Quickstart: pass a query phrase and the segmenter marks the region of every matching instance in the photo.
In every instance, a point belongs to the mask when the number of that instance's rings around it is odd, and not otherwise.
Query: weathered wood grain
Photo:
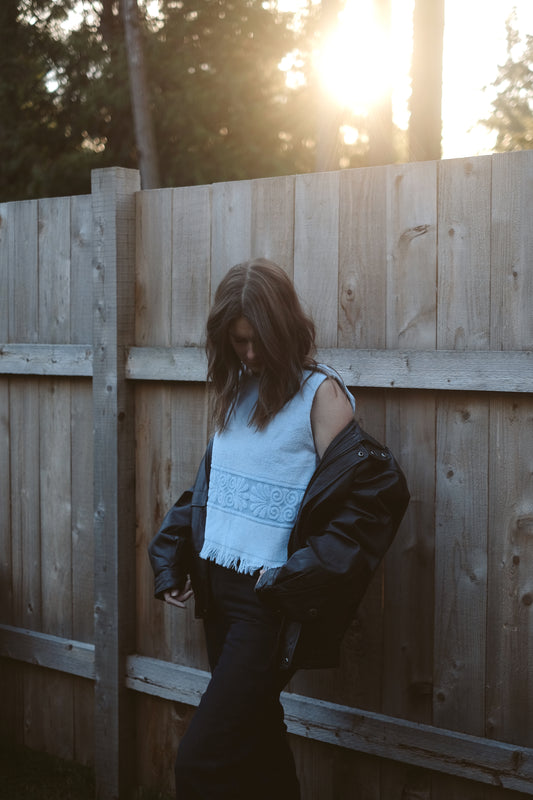
[[[491,156],[445,161],[439,163],[438,262],[438,283],[437,304],[438,314],[437,347],[442,349],[471,350],[488,349],[490,338],[490,253],[491,231],[490,219],[491,209]]]
[[[297,176],[295,186],[294,283],[305,308],[314,320],[317,331],[317,345],[321,347],[337,347],[338,312],[339,208],[339,176],[337,172]]]
[[[92,345],[86,344],[53,344],[43,343],[33,344],[9,343],[0,345],[0,374],[82,377],[92,377]]]
[[[349,170],[340,174],[340,202],[339,253],[339,319],[338,348],[354,348],[383,349],[386,344],[387,284],[387,238],[386,234],[387,192],[387,169],[382,167],[373,169]]]
[[[252,203],[253,181],[239,181],[237,182],[215,184],[212,188],[211,271],[210,289],[211,301],[222,278],[231,267],[249,259],[256,255],[252,251]]]
[[[487,692],[486,727],[488,735],[531,746],[532,741],[533,687],[531,681],[531,665],[533,661],[532,613],[533,576],[533,401],[530,395],[514,397],[498,395],[490,398],[489,492],[488,607],[487,648]],[[493,159],[491,266],[491,347],[518,350],[528,348],[533,338],[533,314],[531,308],[533,285],[532,253],[533,163],[521,153],[510,163],[498,156]]]
[[[452,391],[530,393],[532,387],[530,374],[533,367],[533,350],[521,351],[470,351],[377,350],[334,348],[318,348],[317,360],[328,364],[337,370],[348,385],[364,388],[414,389]],[[128,378],[137,380],[206,381],[207,363],[203,349],[194,347],[152,348],[130,347],[128,351],[126,370]]]
[[[98,711],[95,717],[95,761],[99,796],[104,800],[128,792],[133,778],[131,770],[135,733],[131,704],[122,682],[125,655],[133,649],[135,622],[133,611],[135,607],[135,442],[133,392],[124,377],[125,348],[134,338],[135,280],[135,193],[139,188],[139,173],[117,168],[92,172],[92,185],[94,232],[94,345],[93,372],[94,434],[94,512],[96,673],[95,700]]]
[[[7,658],[89,679],[93,680],[95,676],[94,661],[94,644],[79,641],[63,637],[7,625],[0,625],[0,656]]]
[[[492,157],[491,232],[491,316],[490,345],[492,350],[503,349],[530,350],[533,345],[533,314],[532,310],[533,284],[532,254],[533,250],[533,161],[529,153],[525,151],[514,154],[512,159],[506,159],[504,153]],[[533,370],[528,374],[533,387]]]
[[[533,749],[456,732],[328,702],[284,692],[282,698],[289,732],[338,746],[467,778],[488,784],[533,794]],[[127,685],[134,690],[193,705],[198,705],[210,675],[202,671],[173,664],[167,664],[135,655],[128,659]]]
[[[0,383],[0,496],[3,500],[0,504],[0,573],[2,577],[0,581],[0,621],[7,624],[14,622],[14,607],[16,600],[14,596],[14,553],[12,544],[11,481],[10,383],[10,379],[2,377]],[[0,659],[0,702],[3,712],[0,716],[0,737],[4,740],[11,740],[20,744],[22,740],[22,704],[20,695],[21,683],[14,663]],[[9,327],[9,275],[11,260],[9,226],[9,209],[14,206],[3,202],[0,206],[0,285],[3,289],[0,293],[0,338],[4,341],[8,341]]]
[[[92,343],[93,318],[92,299],[92,251],[93,237],[92,201],[90,194],[70,198],[70,304],[69,308],[70,318],[71,344],[79,344]]]
[[[294,271],[294,206],[295,180],[294,176],[255,180],[252,185],[251,256],[267,258],[282,267],[292,278]]]
[[[194,346],[204,347],[205,342],[205,326],[210,298],[211,280],[210,273],[211,251],[211,191],[209,187],[191,187],[184,189],[176,189],[173,193],[172,232],[172,285],[171,344],[185,347]]]
[[[8,207],[8,234],[10,266],[8,273],[9,318],[9,340],[16,342],[38,342],[39,313],[38,304],[39,300],[38,285],[38,200],[29,200],[18,203],[11,203]]]

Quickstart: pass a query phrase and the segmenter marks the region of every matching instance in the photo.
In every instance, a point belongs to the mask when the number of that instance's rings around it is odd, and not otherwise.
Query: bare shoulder
[[[353,419],[353,411],[350,401],[342,389],[334,378],[328,378],[321,383],[316,393],[311,412],[311,422],[316,449],[320,459],[336,435]]]

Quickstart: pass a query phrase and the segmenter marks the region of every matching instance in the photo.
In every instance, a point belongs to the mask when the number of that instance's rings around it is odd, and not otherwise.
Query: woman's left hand
[[[175,588],[165,592],[164,595],[165,602],[179,608],[186,608],[186,601],[193,596],[193,592],[190,579],[187,579],[185,586],[181,592],[179,589]]]

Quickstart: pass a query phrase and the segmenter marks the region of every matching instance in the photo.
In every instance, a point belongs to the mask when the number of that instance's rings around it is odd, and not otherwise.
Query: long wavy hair
[[[243,316],[254,329],[262,365],[259,381],[258,400],[250,424],[263,430],[268,423],[295,394],[300,388],[303,370],[315,367],[315,325],[303,310],[291,280],[279,266],[266,259],[258,258],[237,265],[230,269],[218,286],[207,322],[206,350],[208,361],[208,377],[214,390],[214,420],[217,430],[223,431],[237,399],[244,368],[230,343],[230,326]]]

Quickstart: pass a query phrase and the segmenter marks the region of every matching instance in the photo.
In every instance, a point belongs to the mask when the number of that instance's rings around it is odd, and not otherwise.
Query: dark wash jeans
[[[206,641],[212,676],[198,708],[179,746],[175,767],[177,800],[299,800],[300,795],[294,760],[288,743],[279,693],[292,675],[278,668],[276,654],[280,623],[279,618],[260,604],[254,592],[257,575],[245,575],[210,563],[210,579],[214,610],[205,622]]]

